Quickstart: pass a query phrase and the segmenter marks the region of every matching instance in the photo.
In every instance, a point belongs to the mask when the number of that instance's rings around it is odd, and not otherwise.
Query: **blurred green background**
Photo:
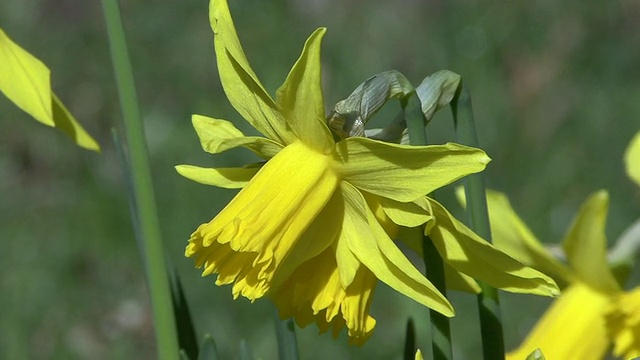
[[[611,205],[607,232],[611,243],[640,213],[640,191],[625,177],[621,154],[640,125],[640,3],[632,0],[553,1],[549,0],[487,2],[476,1],[236,0],[230,6],[248,58],[267,89],[274,93],[297,57],[307,36],[318,26],[328,26],[323,48],[324,93],[328,108],[347,95],[366,77],[388,69],[398,69],[417,85],[427,75],[442,68],[458,72],[471,89],[480,141],[493,160],[486,172],[489,186],[508,193],[513,205],[542,241],[559,242],[582,200],[601,187],[610,190]],[[143,271],[132,229],[121,167],[109,131],[121,122],[100,2],[63,0],[3,0],[0,4],[0,25],[13,39],[50,66],[54,90],[103,147],[101,155],[77,149],[65,136],[32,120],[2,97],[0,106],[0,359],[122,359],[155,357],[153,330]],[[212,333],[224,358],[233,359],[240,339],[246,339],[257,358],[276,359],[272,304],[268,301],[232,300],[230,287],[216,288],[213,277],[204,278],[182,254],[188,235],[201,223],[210,220],[235,193],[183,180],[174,170],[173,165],[229,166],[245,164],[252,156],[241,149],[215,158],[202,151],[189,121],[193,112],[231,120],[246,133],[252,131],[227,102],[217,76],[206,0],[189,1],[121,2],[148,140],[167,255],[182,278],[199,334]],[[315,325],[298,331],[302,359],[401,358],[406,318],[411,315],[418,322],[419,345],[429,353],[428,310],[382,286],[377,287],[372,313],[379,323],[371,340],[361,348],[349,346],[344,334],[336,341],[327,334],[318,337]],[[515,347],[550,300],[505,294],[503,300],[508,348]],[[453,322],[456,359],[479,359],[479,338],[474,297],[452,294],[459,315]],[[430,126],[429,139],[436,143],[453,140],[449,111],[443,111]],[[383,122],[400,108],[394,103],[380,114]],[[453,208],[451,190],[442,197]]]

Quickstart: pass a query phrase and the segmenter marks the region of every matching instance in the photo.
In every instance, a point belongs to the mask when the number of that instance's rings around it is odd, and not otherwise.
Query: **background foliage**
[[[481,145],[493,159],[486,172],[489,186],[508,193],[514,206],[542,241],[558,242],[583,199],[593,191],[605,187],[612,194],[608,233],[611,242],[639,214],[640,195],[623,173],[622,152],[640,125],[640,49],[638,45],[640,3],[630,0],[480,2],[476,1],[285,0],[271,1],[233,1],[230,6],[247,55],[268,90],[274,92],[297,57],[307,36],[319,25],[329,28],[323,47],[324,88],[327,107],[346,96],[369,75],[393,68],[402,72],[417,85],[424,76],[443,68],[460,73],[472,92]],[[76,149],[66,137],[31,120],[2,97],[0,104],[0,357],[13,359],[90,358],[154,358],[153,333],[144,278],[131,226],[121,169],[108,129],[121,121],[99,1],[48,0],[3,0],[0,4],[0,25],[12,38],[52,68],[54,89],[82,124],[102,142],[102,155]],[[216,73],[206,0],[121,3],[147,133],[167,254],[181,276],[200,334],[212,333],[224,357],[232,357],[241,339],[246,339],[257,357],[275,359],[275,342],[271,304],[266,300],[251,305],[245,300],[232,301],[229,287],[215,288],[212,278],[204,278],[182,254],[188,235],[201,223],[211,219],[234,194],[184,180],[173,169],[173,165],[230,166],[246,163],[250,153],[238,150],[213,158],[202,151],[190,123],[190,114],[197,113],[232,120],[244,131],[251,132],[225,99]],[[400,358],[406,317],[418,318],[419,346],[428,348],[427,310],[379,285],[372,312],[379,324],[373,337],[362,349],[346,346],[346,336],[334,342],[329,334],[318,337],[314,326],[298,332],[302,358]],[[523,296],[503,295],[509,349],[527,332],[549,300]],[[455,352],[460,359],[477,357],[479,344],[474,297],[454,293],[454,303],[461,315],[453,321]],[[450,115],[446,112],[435,119],[428,132],[432,142],[452,141]],[[384,121],[400,108],[395,104],[379,115]]]

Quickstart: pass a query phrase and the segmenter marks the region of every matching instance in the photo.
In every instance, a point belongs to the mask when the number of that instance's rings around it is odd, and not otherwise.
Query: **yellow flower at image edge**
[[[640,132],[638,132],[633,138],[628,147],[626,151],[624,156],[627,174],[636,184],[640,186]]]
[[[613,342],[615,355],[627,359],[636,358],[640,353],[640,288],[626,293],[617,282],[607,262],[605,227],[609,199],[607,191],[599,191],[590,196],[583,204],[564,240],[563,245],[569,266],[555,259],[536,238],[512,209],[507,198],[502,194],[490,191],[487,198],[495,245],[524,263],[553,275],[560,284],[566,285],[560,297],[552,304],[519,347],[507,355],[507,359],[523,359],[538,347],[548,359],[602,359]]]
[[[57,128],[73,139],[78,145],[89,150],[99,151],[99,145],[82,127],[51,90],[49,69],[39,60],[11,40],[1,28],[0,31],[0,79],[0,92],[4,93],[11,101],[38,121],[48,126]]]
[[[402,206],[421,199],[426,194],[469,174],[482,171],[490,160],[482,150],[451,143],[445,145],[415,147],[386,143],[361,137],[351,137],[336,143],[326,125],[320,77],[320,43],[326,29],[318,29],[309,37],[300,56],[273,100],[264,89],[249,65],[237,37],[226,1],[211,1],[210,19],[215,38],[217,64],[225,93],[236,110],[267,138],[246,136],[227,121],[194,115],[193,123],[205,151],[215,154],[237,147],[246,147],[264,159],[266,163],[237,168],[212,169],[186,165],[175,167],[183,176],[205,184],[242,189],[213,220],[200,226],[191,236],[185,254],[196,259],[196,267],[204,267],[203,275],[218,274],[216,285],[231,284],[234,297],[243,296],[251,300],[269,296],[279,308],[281,317],[294,317],[301,327],[315,321],[322,332],[332,328],[336,335],[346,324],[351,342],[361,345],[370,335],[376,322],[368,312],[375,285],[379,279],[399,292],[447,316],[455,314],[451,304],[408,260],[390,237],[399,226],[385,222],[401,211]],[[535,292],[532,288],[541,287],[540,293],[548,293],[549,284],[543,275],[529,268],[526,291]],[[372,206],[383,208],[389,219],[373,213]],[[417,217],[424,223],[431,217],[426,213]],[[507,277],[521,280],[521,273]]]

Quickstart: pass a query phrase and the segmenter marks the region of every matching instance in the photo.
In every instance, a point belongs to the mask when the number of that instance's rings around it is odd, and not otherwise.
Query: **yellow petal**
[[[229,270],[235,282],[233,289],[234,296],[240,294],[252,300],[261,297],[268,291],[275,273],[287,257],[302,235],[331,198],[338,185],[338,177],[329,166],[329,159],[299,142],[288,146],[267,162],[253,178],[223,210],[210,222],[201,226],[192,235],[186,252],[187,256],[198,256],[198,252],[206,252],[208,247],[213,247],[216,253],[203,260],[206,272],[225,274],[227,263],[235,259],[234,255],[224,256],[214,255],[220,252],[214,248],[228,244],[233,253],[238,253],[244,259],[243,253],[256,253],[251,262],[247,262],[241,270]]]
[[[444,263],[443,265],[445,272],[446,285],[448,290],[452,290],[465,292],[473,294],[479,294],[482,290],[476,281],[472,277],[460,272],[456,270],[448,264]]]
[[[376,322],[369,314],[369,310],[376,281],[375,277],[366,267],[360,267],[352,282],[346,289],[341,286],[334,250],[330,247],[317,256],[302,264],[275,292],[272,296],[274,302],[278,308],[280,317],[285,318],[294,317],[298,325],[303,327],[315,321],[322,333],[332,328],[334,337],[338,336],[339,332],[346,324],[351,344],[362,345],[371,335]]]
[[[456,180],[470,174],[482,171],[490,160],[482,150],[451,143],[444,145],[422,146],[412,146],[387,143],[366,138],[350,137],[338,143],[336,149],[336,167],[342,174],[344,178],[356,187],[376,195],[402,202],[412,201]]]
[[[94,151],[99,152],[100,150],[99,144],[91,137],[77,121],[55,94],[52,94],[52,98],[53,120],[55,124],[54,126],[70,137],[77,145],[83,148]]]
[[[627,293],[621,294],[611,305],[607,314],[607,326],[610,332],[614,342],[614,354],[618,357],[624,359],[637,359],[640,355],[640,288],[637,288]]]
[[[448,290],[464,291],[470,293],[477,294],[481,292],[481,289],[475,280],[469,276],[459,272],[446,263],[443,263],[445,271],[446,285]],[[398,232],[397,239],[401,241],[405,244],[412,250],[418,254],[420,258],[424,258],[423,251],[423,241],[424,233],[422,227],[415,227],[411,228],[405,227],[400,227]]]
[[[562,294],[551,306],[529,334],[521,346],[507,355],[507,360],[519,360],[524,359],[538,347],[547,359],[603,359],[610,342],[608,338],[604,315],[610,301],[609,297],[590,288],[580,283],[576,283],[565,290]]]
[[[385,214],[396,224],[407,227],[416,227],[424,224],[434,219],[433,218],[429,202],[424,197],[419,198],[412,202],[403,203],[386,198],[378,197]]]
[[[277,154],[284,146],[270,139],[261,137],[247,137],[230,122],[225,120],[215,119],[200,115],[192,115],[192,122],[200,140],[201,145],[204,151],[215,154],[234,148],[242,146],[250,150],[264,159],[269,159]]]
[[[0,73],[0,90],[13,102],[20,108],[45,125],[54,126],[51,104],[52,93],[50,86],[50,71],[43,63],[11,40],[1,28],[0,30],[0,63],[3,69]]]
[[[205,168],[189,165],[179,165],[174,168],[179,174],[189,179],[205,185],[211,185],[229,189],[238,189],[243,188],[260,169],[259,167],[247,168]]]
[[[211,0],[210,5],[210,22],[214,35],[214,42],[219,74],[225,92],[233,107],[253,126],[264,135],[277,142],[284,145],[292,143],[296,140],[294,135],[285,122],[275,103],[264,88],[251,68],[242,48],[233,23],[226,0]]]
[[[294,65],[283,84],[277,91],[276,100],[289,125],[298,138],[304,143],[320,152],[327,154],[331,152],[335,146],[331,133],[325,123],[325,115],[321,81],[321,70],[320,51],[321,41],[326,31],[326,28],[318,28],[309,38],[305,44],[302,54]]]
[[[500,192],[487,190],[487,201],[493,244],[497,248],[526,265],[550,275],[558,282],[565,284],[571,282],[573,278],[571,271],[567,266],[556,259],[540,242],[515,212],[506,196]],[[455,190],[460,200],[464,202],[464,189],[460,187]]]
[[[318,255],[330,246],[336,242],[342,227],[344,212],[344,205],[341,194],[336,191],[329,201],[301,236],[276,275],[277,279],[274,279],[275,287],[280,282],[285,280],[299,265]]]
[[[607,292],[617,291],[621,289],[617,283],[607,263],[607,243],[605,229],[609,198],[607,191],[601,190],[591,195],[582,205],[563,243],[568,262],[576,274],[583,281],[598,289]]]
[[[351,252],[380,280],[402,294],[446,316],[454,316],[453,308],[446,298],[418,271],[392,241],[376,219],[358,190],[346,182],[342,182],[340,188],[345,200],[345,222],[343,227],[351,226],[355,229],[349,232],[359,236],[346,237]]]
[[[633,138],[628,147],[626,151],[624,156],[627,174],[640,187],[640,132],[638,132]]]
[[[73,139],[76,144],[89,150],[99,151],[99,145],[81,126],[51,90],[50,85],[50,71],[45,65],[11,40],[1,28],[0,31],[0,75],[0,90],[13,102],[20,108],[42,123],[59,129]]]
[[[336,259],[339,271],[341,287],[346,288],[352,283],[361,264],[357,257],[352,253],[349,247],[348,239],[351,238],[361,236],[353,231],[357,228],[353,226],[347,225],[343,226],[339,237],[335,245]]]
[[[559,291],[555,283],[552,279],[536,270],[525,266],[494,247],[457,220],[438,202],[429,198],[436,219],[436,223],[429,235],[444,261],[457,270],[475,278],[486,282],[496,288],[512,292],[527,293],[550,296],[558,295]]]

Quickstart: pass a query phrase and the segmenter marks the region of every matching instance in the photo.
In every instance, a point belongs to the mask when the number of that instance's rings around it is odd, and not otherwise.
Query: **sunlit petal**
[[[569,264],[576,274],[583,281],[598,289],[607,292],[612,292],[621,290],[615,279],[607,262],[607,243],[605,229],[609,198],[607,192],[603,190],[592,194],[582,205],[563,243]]]
[[[470,276],[458,271],[448,264],[444,263],[443,265],[445,272],[446,285],[448,290],[452,290],[465,292],[475,294],[479,294],[481,291],[481,289],[477,282]]]
[[[236,147],[245,147],[264,159],[269,159],[277,154],[284,146],[268,138],[252,136],[248,138],[230,122],[225,120],[215,119],[200,115],[192,115],[192,122],[200,140],[201,145],[204,151],[213,154],[217,154]]]
[[[306,42],[302,53],[288,75],[284,83],[278,90],[276,94],[276,100],[289,125],[298,138],[304,143],[320,152],[327,154],[331,152],[335,145],[331,134],[325,123],[324,101],[322,93],[321,78],[320,45],[326,29],[320,28],[315,31]]]
[[[447,288],[447,290],[454,290],[467,292],[476,294],[482,292],[476,281],[473,278],[458,271],[446,263],[443,263]],[[411,228],[405,227],[400,227],[398,232],[397,239],[409,247],[413,251],[417,253],[421,259],[424,258],[423,249],[423,245],[424,229],[421,227],[415,227]]]
[[[299,265],[316,256],[336,242],[339,236],[342,226],[344,214],[344,204],[340,192],[335,192],[329,201],[302,235],[281,267],[273,281],[274,286],[279,286],[280,283],[288,278]]]
[[[451,143],[444,145],[422,146],[409,146],[387,143],[366,138],[350,137],[338,143],[336,149],[336,167],[343,175],[345,179],[358,188],[377,195],[402,202],[412,201],[456,180],[472,173],[482,171],[490,160],[482,150]]]
[[[403,203],[385,198],[379,196],[379,201],[386,215],[396,224],[407,227],[414,227],[422,225],[434,219],[433,218],[429,202],[423,197],[419,198],[412,202]]]
[[[210,185],[230,189],[238,189],[243,188],[260,169],[259,167],[247,168],[205,168],[189,165],[179,165],[174,168],[179,174],[189,179],[205,185]]]
[[[57,128],[70,137],[78,145],[89,150],[100,151],[98,143],[88,134],[51,90],[49,69],[40,61],[11,40],[1,28],[0,30],[0,75],[0,89],[11,101],[38,121],[46,125]]]
[[[448,301],[411,263],[392,241],[368,208],[361,194],[349,184],[343,182],[340,187],[345,199],[345,220],[352,224],[357,231],[358,237],[347,237],[350,250],[379,279],[395,290],[434,310],[439,312],[446,316],[454,316],[454,310]]]
[[[0,73],[0,90],[13,102],[20,108],[45,125],[54,126],[51,104],[52,93],[50,86],[50,71],[43,63],[11,40],[4,31],[0,28],[0,63],[3,69]]]
[[[566,284],[572,281],[573,275],[569,268],[551,255],[544,247],[513,209],[507,197],[502,193],[495,191],[487,190],[487,202],[491,228],[493,245],[510,256],[525,264],[553,277],[558,282]],[[465,204],[464,189],[460,187],[455,190],[459,199]]]
[[[443,206],[433,199],[429,199],[437,222],[429,234],[438,251],[445,261],[456,270],[488,283],[494,287],[513,292],[528,293],[550,296],[558,295],[559,291],[555,283],[552,279],[536,270],[525,266],[494,247],[453,217]]]
[[[235,109],[260,132],[276,142],[286,145],[295,142],[295,137],[287,125],[277,106],[264,88],[251,68],[242,48],[233,23],[226,0],[212,0],[210,4],[210,21],[214,36],[214,43],[219,74],[225,92],[229,100]]]

